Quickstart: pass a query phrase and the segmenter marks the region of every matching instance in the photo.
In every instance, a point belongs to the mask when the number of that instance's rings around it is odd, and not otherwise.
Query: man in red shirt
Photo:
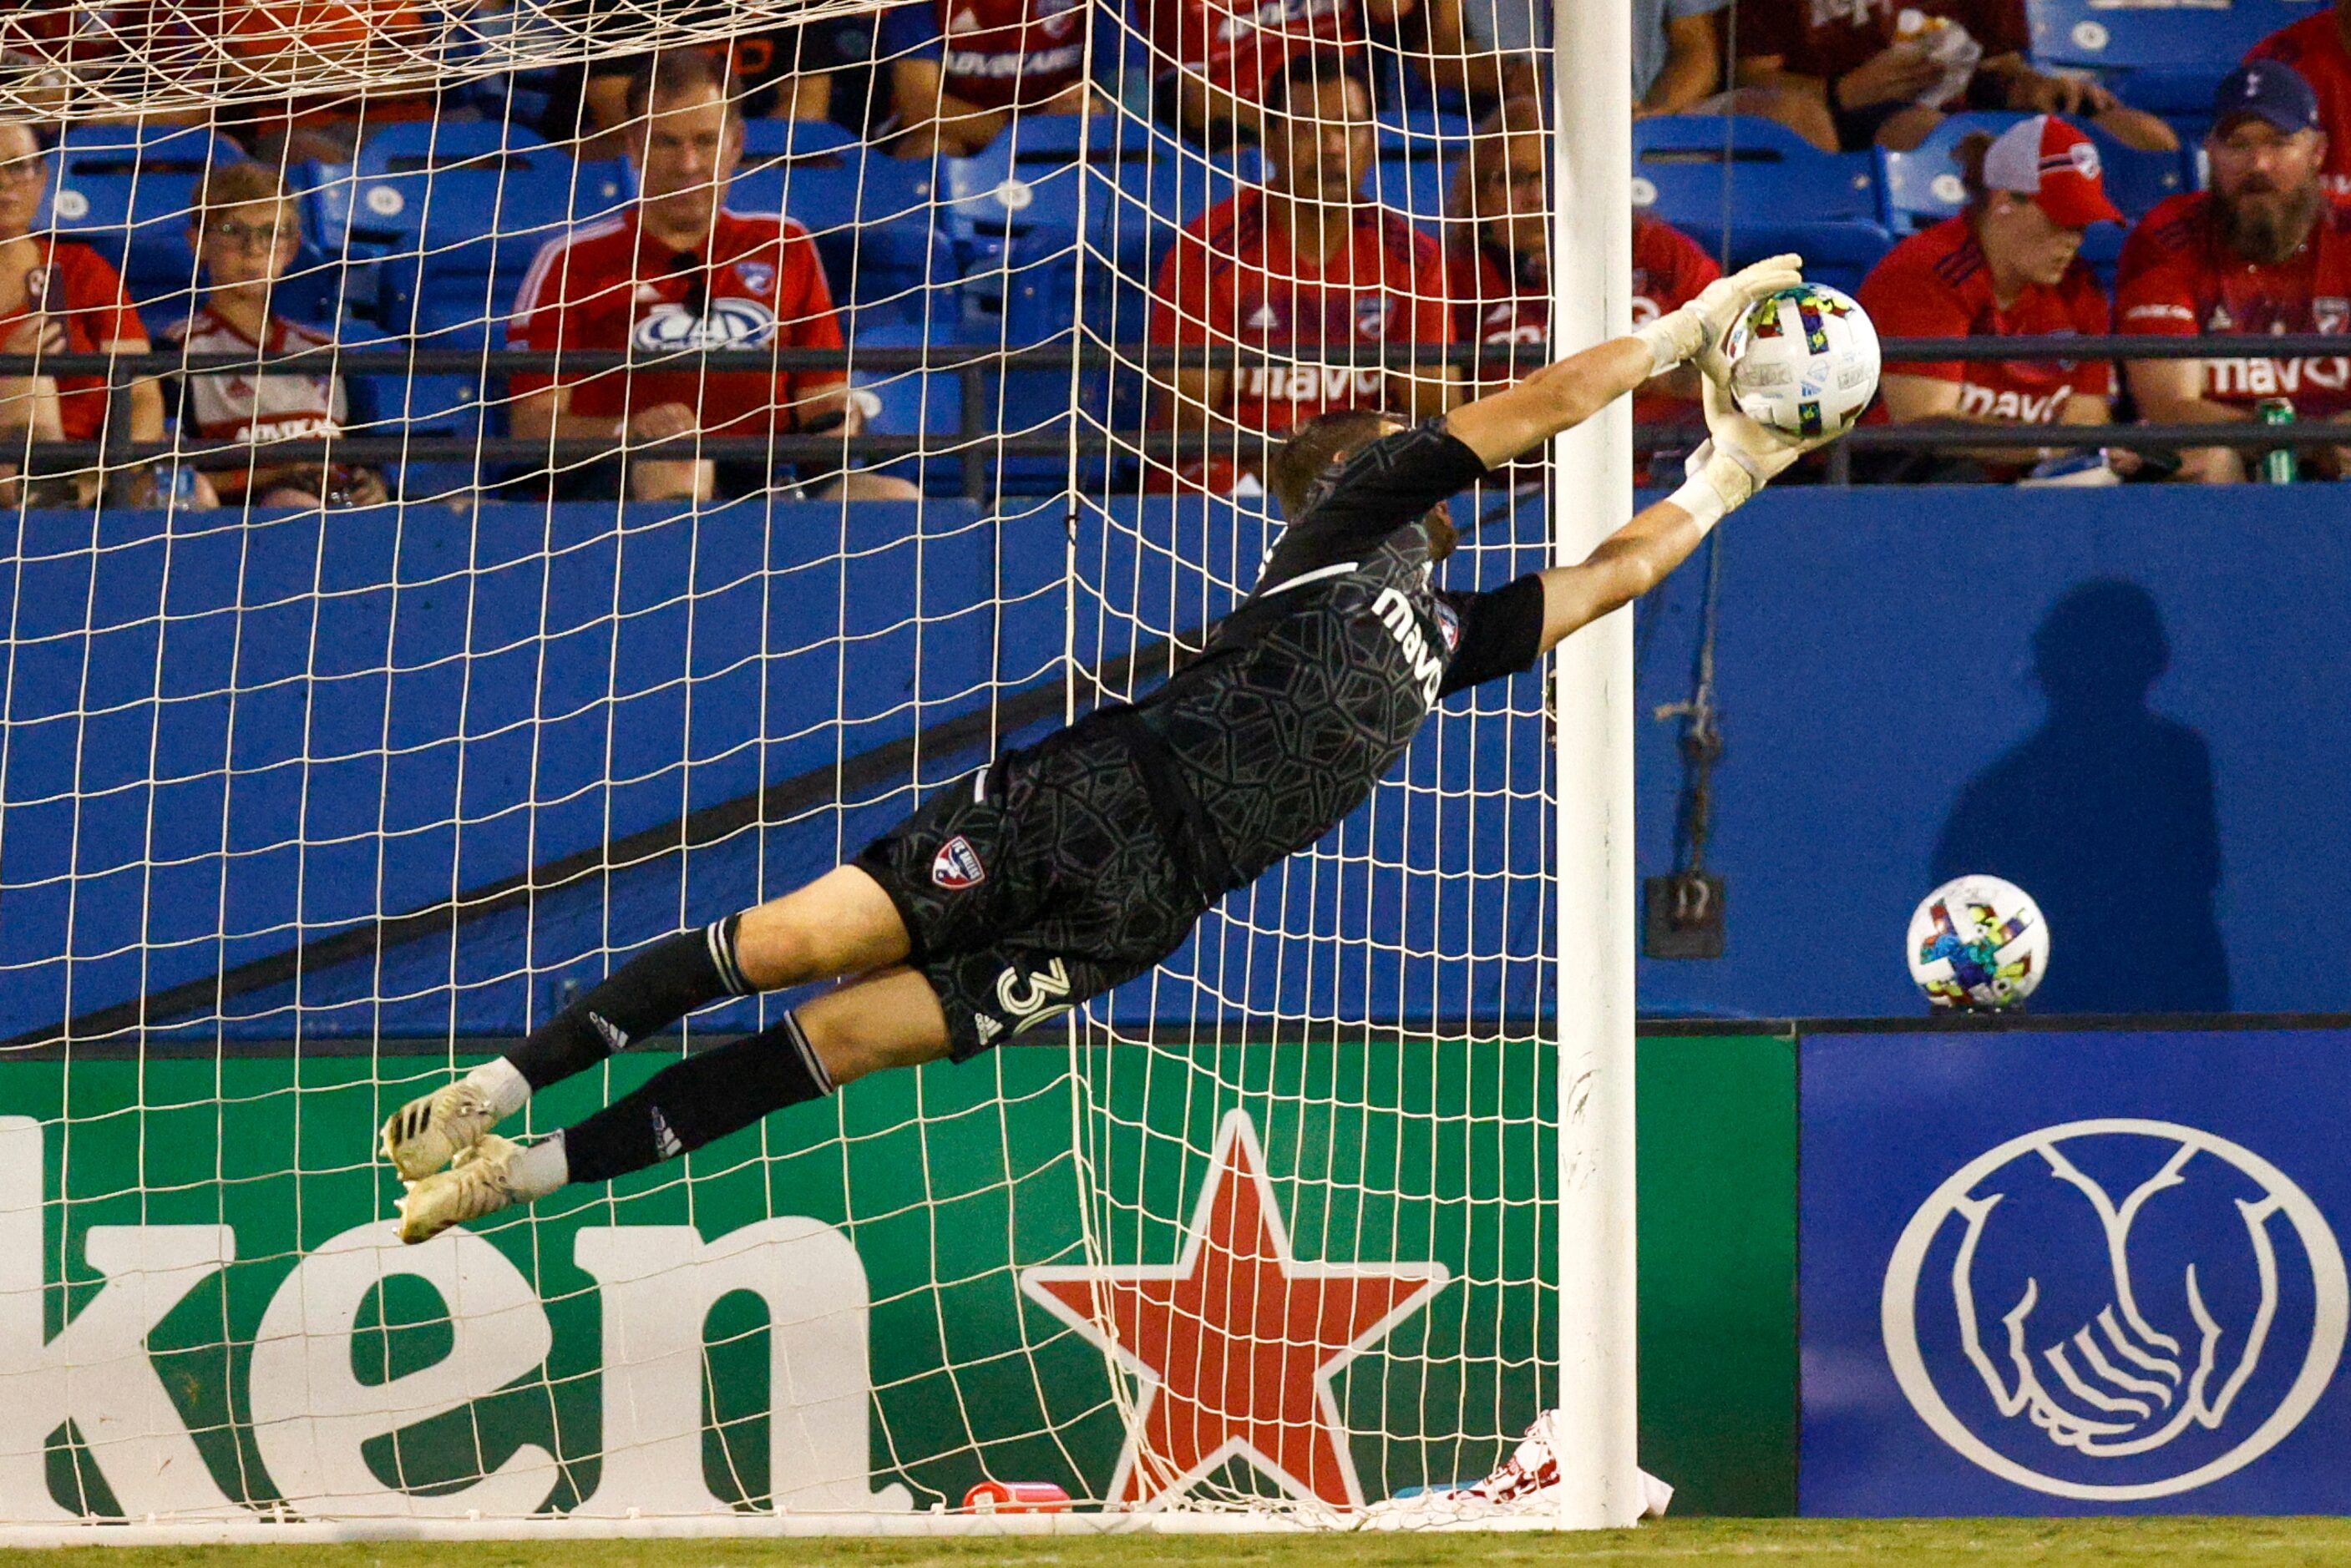
[[[2328,201],[2321,180],[2326,144],[2315,94],[2292,67],[2260,59],[2239,67],[2216,93],[2216,117],[2207,141],[2211,188],[2167,199],[2143,219],[2122,251],[2117,287],[2121,330],[2136,333],[2339,333],[2351,327],[2351,213]],[[2126,371],[2141,414],[2153,422],[2233,422],[2250,420],[2262,400],[2286,399],[2301,420],[2338,420],[2351,412],[2351,353],[2319,359],[2134,360]],[[2182,478],[2228,483],[2245,476],[2241,453],[2215,448],[2183,453]]]
[[[1015,113],[1077,113],[1102,104],[1083,76],[1090,0],[925,0],[884,12],[882,26],[883,53],[892,58],[893,100],[905,130],[895,150],[902,157],[968,156],[993,141]]]
[[[1266,183],[1221,202],[1180,231],[1157,272],[1149,337],[1156,345],[1294,348],[1299,356],[1231,369],[1184,368],[1171,371],[1174,428],[1242,438],[1238,454],[1182,462],[1182,475],[1222,493],[1243,483],[1254,493],[1264,451],[1289,428],[1319,413],[1347,408],[1379,408],[1417,420],[1450,407],[1456,380],[1447,363],[1391,364],[1386,350],[1411,343],[1441,353],[1452,336],[1443,264],[1436,243],[1362,192],[1375,155],[1369,88],[1344,61],[1321,54],[1294,60],[1267,88]]]
[[[1457,166],[1447,208],[1453,236],[1444,253],[1447,296],[1453,302],[1455,339],[1511,351],[1479,360],[1472,374],[1481,394],[1543,364],[1552,299],[1547,261],[1550,195],[1546,174],[1547,143],[1539,100],[1508,99],[1474,127],[1468,151]],[[1722,272],[1698,243],[1663,221],[1636,212],[1633,225],[1633,321],[1636,329],[1685,305]],[[1637,425],[1668,424],[1698,420],[1698,375],[1694,366],[1683,366],[1655,378],[1635,395],[1634,416]],[[1691,444],[1705,438],[1699,427]]]
[[[2078,129],[2053,116],[2038,116],[2014,125],[1996,140],[1978,139],[1961,148],[1970,200],[1963,213],[1901,242],[1867,275],[1858,296],[1881,335],[1891,337],[2103,336],[2110,324],[2107,300],[2078,253],[2089,223],[2122,220],[2105,192],[2095,148]],[[2055,423],[2102,424],[2111,421],[2112,367],[2105,360],[1904,362],[1887,369],[1871,420],[1895,423],[1956,422],[2011,429]],[[1904,461],[1897,472],[1907,477],[2009,478],[2045,455],[2040,449],[1990,445],[1965,453]]]
[[[2027,61],[2030,36],[2023,0],[1750,0],[1739,15],[1737,79],[1741,86],[1807,93],[1823,100],[1835,124],[1842,151],[1855,151],[1877,144],[1904,151],[1917,146],[1948,111],[1974,108],[2086,117],[2128,147],[2176,151],[2179,140],[2160,118],[2124,107],[2109,89],[2083,78],[2039,73]]]
[[[722,64],[695,50],[650,59],[634,80],[632,119],[641,197],[632,209],[546,244],[521,286],[508,335],[517,346],[543,351],[622,349],[653,359],[705,348],[842,348],[843,340],[815,247],[803,227],[787,217],[733,213],[723,203],[742,148],[743,128]],[[515,375],[512,431],[519,438],[588,437],[664,443],[662,457],[634,455],[559,475],[558,493],[580,498],[622,493],[643,500],[705,499],[768,489],[777,466],[765,461],[697,461],[691,438],[855,431],[844,370],[707,370],[692,359],[674,367]],[[824,495],[850,499],[913,499],[919,492],[905,481],[852,471],[826,487]],[[804,488],[818,478],[802,469]]]
[[[2331,194],[2338,199],[2351,197],[2351,48],[2346,48],[2346,38],[2351,38],[2351,0],[2336,0],[2331,7],[2318,10],[2261,40],[2246,56],[2247,63],[2266,60],[2293,67],[2313,90],[2319,109],[2318,128],[2325,133],[2324,180]]]

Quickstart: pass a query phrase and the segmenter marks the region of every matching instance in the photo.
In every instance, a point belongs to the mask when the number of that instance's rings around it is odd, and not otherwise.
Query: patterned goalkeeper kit
[[[943,790],[856,858],[893,898],[913,940],[911,960],[942,1001],[956,1059],[966,1060],[1155,966],[1182,944],[1203,912],[1279,861],[1320,839],[1364,802],[1400,757],[1434,703],[1451,691],[1529,668],[1539,651],[1542,588],[1531,575],[1484,595],[1435,589],[1424,517],[1486,472],[1475,454],[1435,421],[1367,445],[1320,483],[1277,543],[1251,595],[1216,628],[1202,654],[1137,703],[1102,708],[1033,746],[1008,751],[975,776]]]

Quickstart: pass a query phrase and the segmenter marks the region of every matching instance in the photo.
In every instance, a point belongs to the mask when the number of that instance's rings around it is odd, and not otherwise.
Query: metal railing
[[[204,470],[334,462],[361,464],[448,462],[545,470],[626,454],[787,463],[954,457],[960,461],[966,493],[982,496],[991,458],[1142,456],[1166,462],[1234,452],[1247,438],[1230,432],[1150,428],[1115,435],[1081,431],[1001,436],[986,421],[988,379],[1013,370],[1070,369],[1163,373],[1182,369],[1238,369],[1309,364],[1425,370],[1440,363],[1467,370],[1489,362],[1506,370],[1545,362],[1543,345],[1452,346],[1390,345],[1377,351],[1050,343],[997,349],[960,344],[903,348],[688,349],[656,355],[618,350],[460,349],[407,346],[345,349],[332,346],[275,356],[226,353],[0,353],[0,376],[104,379],[113,412],[99,441],[0,441],[0,457],[50,474],[93,467],[113,473],[160,461]],[[133,441],[127,437],[130,387],[141,378],[214,373],[472,378],[705,369],[713,373],[779,373],[831,370],[953,375],[960,384],[960,423],[955,432],[679,436],[664,440],[362,433],[273,442]],[[2340,360],[2351,393],[2351,334],[1889,338],[1881,345],[1886,364],[2210,359]],[[2261,423],[1995,424],[1952,421],[1860,426],[1832,448],[1831,483],[1846,483],[1854,452],[1980,450],[2007,442],[2053,450],[2276,449],[2296,437]],[[1685,423],[1638,427],[1636,442],[1648,451],[1685,448],[1696,432]]]

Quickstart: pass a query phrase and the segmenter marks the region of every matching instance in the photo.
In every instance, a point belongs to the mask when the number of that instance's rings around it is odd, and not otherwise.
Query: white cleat
[[[381,1134],[382,1152],[404,1181],[414,1182],[440,1169],[487,1135],[500,1118],[499,1112],[478,1086],[461,1079],[406,1104],[384,1124]]]
[[[449,1168],[407,1183],[406,1195],[395,1202],[401,1217],[400,1238],[405,1243],[423,1242],[451,1226],[493,1214],[537,1196],[519,1186],[513,1165],[523,1146],[502,1137],[488,1133],[460,1152]]]

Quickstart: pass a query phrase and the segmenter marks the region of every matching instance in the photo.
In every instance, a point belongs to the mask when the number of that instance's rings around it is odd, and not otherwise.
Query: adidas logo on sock
[[[631,1041],[627,1033],[599,1013],[590,1011],[587,1014],[588,1021],[604,1041],[610,1052],[617,1053],[627,1050]]]
[[[666,1159],[674,1158],[682,1152],[683,1145],[658,1107],[651,1107],[650,1117],[660,1158]]]

